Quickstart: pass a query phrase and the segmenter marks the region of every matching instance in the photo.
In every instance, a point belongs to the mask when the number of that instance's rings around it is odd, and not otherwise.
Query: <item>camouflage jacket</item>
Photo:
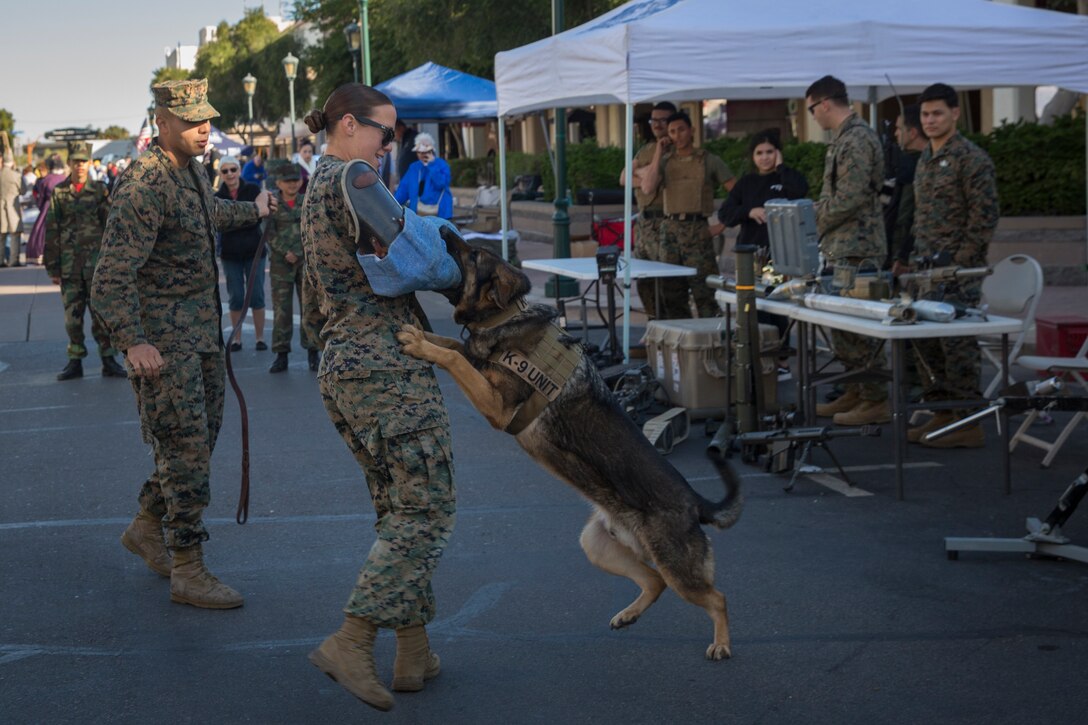
[[[186,169],[177,169],[157,144],[132,163],[117,183],[92,287],[92,304],[109,329],[114,346],[123,351],[142,343],[151,343],[161,351],[214,352],[222,347],[221,310],[214,242],[217,231],[252,224],[259,220],[256,204],[216,198],[203,167],[193,158]]]
[[[999,207],[994,165],[986,152],[956,132],[935,155],[928,145],[919,159],[914,183],[915,201],[914,231],[916,252],[922,256],[944,251],[950,252],[959,266],[985,266],[990,242],[999,219]]]
[[[310,180],[302,210],[301,230],[306,263],[305,274],[319,304],[305,307],[305,323],[312,332],[320,331],[324,350],[320,375],[331,374],[341,377],[361,377],[373,370],[406,370],[430,368],[430,363],[403,354],[394,334],[404,325],[420,326],[412,312],[413,294],[392,298],[379,296],[372,289],[355,255],[356,250],[354,225],[340,186],[340,177],[347,162],[326,153],[320,159]]]
[[[832,261],[846,257],[878,258],[882,261],[886,253],[886,238],[882,206],[879,197],[879,191],[884,181],[883,154],[877,134],[855,114],[851,114],[839,127],[827,149],[821,195],[815,206],[821,251]]]
[[[105,184],[88,179],[80,192],[75,191],[70,177],[55,187],[46,220],[45,244],[43,254],[44,266],[51,277],[78,277],[85,266],[96,264],[110,205],[109,193]]]
[[[282,193],[277,193],[278,206],[276,211],[268,220],[272,228],[269,237],[269,245],[271,249],[271,261],[287,263],[284,257],[289,252],[293,252],[300,260],[303,256],[303,249],[300,224],[304,197],[301,193],[296,196],[294,208],[289,207],[283,199]]]

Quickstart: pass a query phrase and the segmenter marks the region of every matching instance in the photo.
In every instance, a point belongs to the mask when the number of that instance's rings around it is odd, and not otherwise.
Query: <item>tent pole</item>
[[[633,106],[629,98],[625,105],[625,126],[624,155],[626,160],[625,168],[624,205],[624,313],[623,337],[624,363],[630,364],[630,329],[631,307],[631,276],[632,220],[633,158]]]
[[[497,119],[498,151],[499,161],[500,195],[500,218],[502,242],[501,241],[502,256],[505,261],[509,261],[508,238],[507,232],[508,226],[508,206],[506,172],[505,125],[505,118],[500,115]]]
[[[872,129],[877,130],[878,126],[877,109],[877,90],[875,86],[870,86],[868,91],[869,113],[869,124]]]

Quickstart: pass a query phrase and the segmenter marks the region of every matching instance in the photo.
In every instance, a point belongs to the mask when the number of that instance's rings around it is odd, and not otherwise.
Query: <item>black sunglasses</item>
[[[808,111],[811,115],[814,115],[814,109],[819,105],[825,101],[835,99],[845,99],[847,96],[840,94],[828,96],[813,103],[807,107]]]
[[[391,128],[370,119],[363,117],[356,117],[356,121],[363,125],[370,126],[381,130],[383,134],[382,139],[382,146],[390,145],[395,137],[395,130]]]

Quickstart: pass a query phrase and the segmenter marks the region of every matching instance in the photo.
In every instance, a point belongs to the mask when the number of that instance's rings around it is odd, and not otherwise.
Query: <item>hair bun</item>
[[[303,119],[308,128],[315,134],[327,128],[327,117],[323,110],[319,109],[314,109],[308,114]]]

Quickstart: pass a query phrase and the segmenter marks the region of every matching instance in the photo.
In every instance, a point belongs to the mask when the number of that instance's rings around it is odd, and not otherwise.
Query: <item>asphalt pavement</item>
[[[1005,554],[944,555],[944,536],[1020,537],[1026,516],[1044,516],[1087,463],[1088,425],[1081,425],[1048,470],[1039,468],[1042,452],[1027,447],[1012,455],[1013,493],[1001,493],[998,436],[987,422],[987,447],[970,451],[909,450],[905,501],[896,501],[890,438],[844,439],[831,444],[857,485],[848,497],[805,475],[788,494],[783,479],[743,464],[746,510],[733,530],[708,532],[715,551],[716,581],[729,600],[734,658],[710,663],[702,657],[713,631],[707,615],[668,591],[632,628],[611,632],[608,620],[637,595],[633,583],[602,573],[587,562],[577,542],[589,509],[576,493],[531,461],[508,435],[491,429],[444,373],[438,374],[451,416],[459,509],[456,531],[434,579],[439,614],[428,630],[444,671],[419,694],[399,694],[389,714],[369,709],[310,665],[305,655],[336,627],[356,574],[374,538],[374,516],[362,475],[322,409],[315,377],[297,351],[286,374],[269,375],[272,353],[254,351],[251,327],[235,364],[249,407],[252,460],[250,523],[234,523],[241,455],[238,405],[228,390],[225,422],[213,460],[207,558],[211,569],[247,597],[241,610],[211,611],[170,603],[167,584],[118,542],[153,462],[141,438],[131,389],[124,380],[102,379],[93,349],[83,380],[55,382],[66,356],[59,295],[40,267],[0,270],[0,718],[4,723],[340,723],[381,720],[400,723],[967,723],[1083,723],[1080,683],[1088,667],[1088,565]],[[668,459],[700,492],[717,499],[722,489],[703,453],[707,440],[700,424]],[[457,336],[446,301],[428,293],[423,303],[438,332]],[[384,632],[375,649],[381,674],[390,679],[395,639]],[[1088,546],[1088,510],[1065,528],[1072,540]],[[602,429],[599,446],[616,444]]]

